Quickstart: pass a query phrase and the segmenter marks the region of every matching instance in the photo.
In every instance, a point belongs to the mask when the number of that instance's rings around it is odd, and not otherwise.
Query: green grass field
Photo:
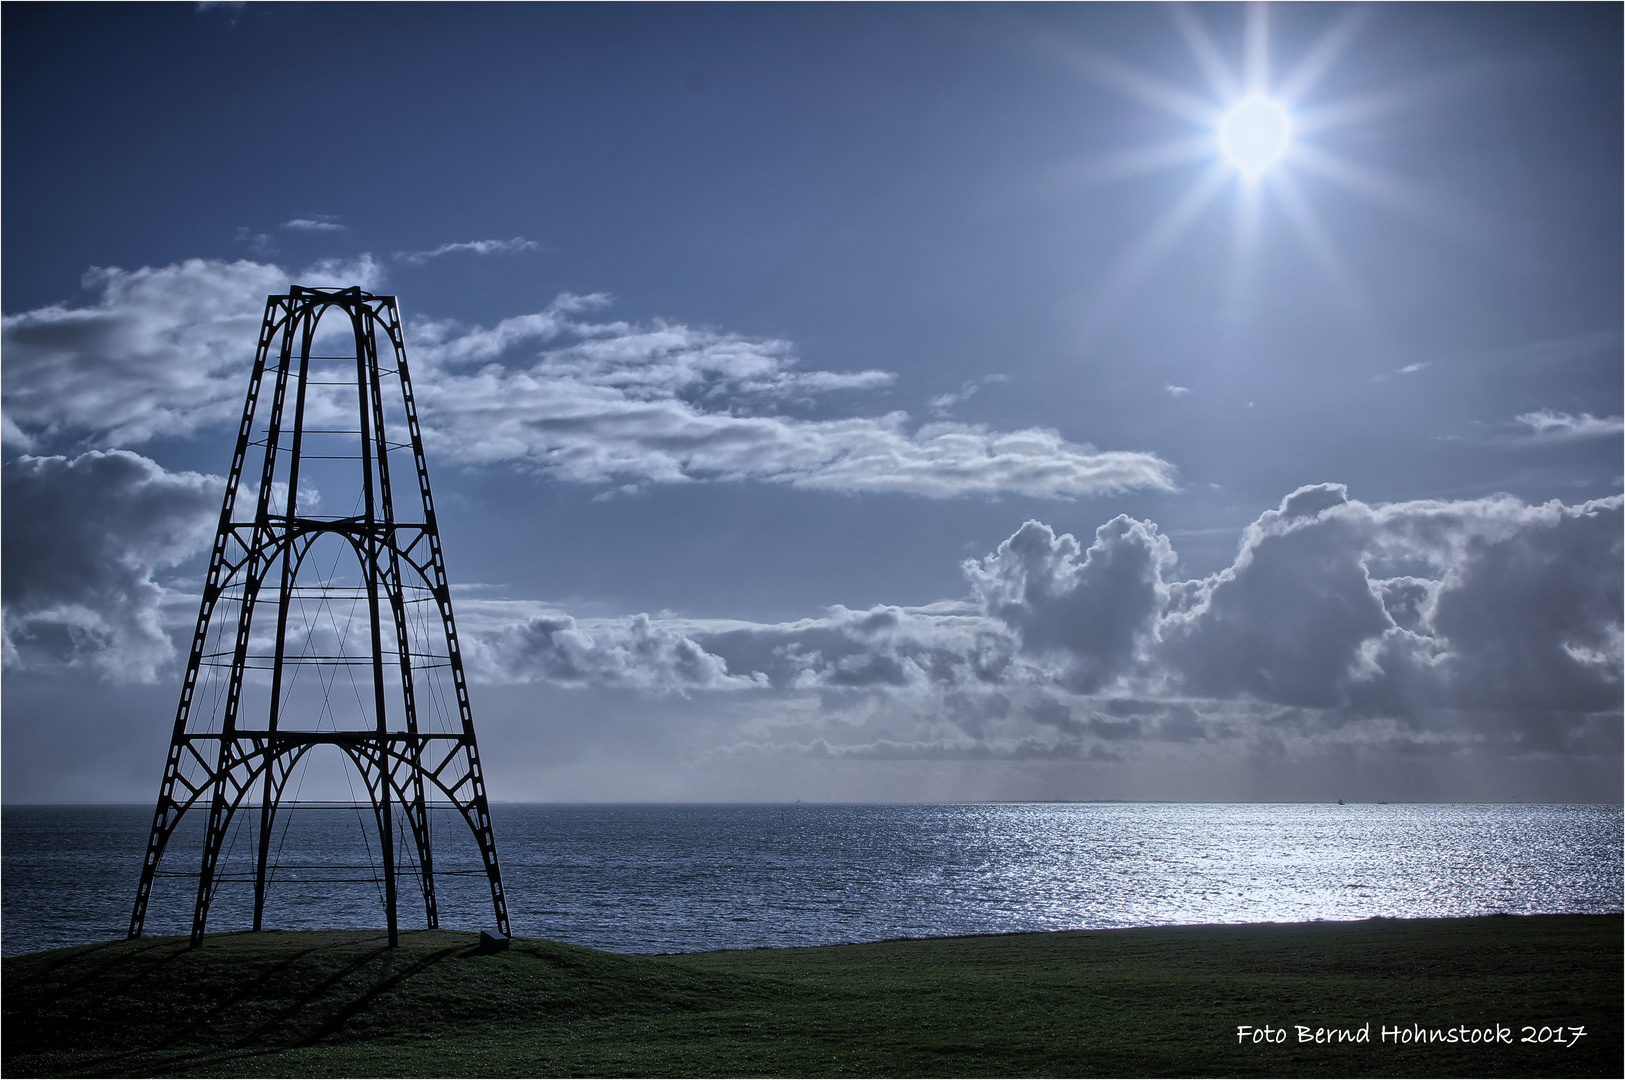
[[[1157,928],[894,941],[860,945],[646,957],[618,955],[543,941],[518,940],[506,954],[479,955],[472,934],[437,931],[406,934],[395,951],[366,931],[219,935],[194,951],[180,938],[107,943],[4,960],[4,1071],[6,1076],[543,1076],[1618,1076],[1622,1059],[1620,916],[1498,916],[1469,919]],[[1512,1042],[1395,1044],[1382,1028],[1504,1029]],[[1300,1043],[1296,1027],[1359,1030],[1369,1023],[1370,1043]],[[1242,1025],[1286,1030],[1283,1042],[1237,1042]],[[1563,1042],[1522,1042],[1526,1029],[1561,1029]]]

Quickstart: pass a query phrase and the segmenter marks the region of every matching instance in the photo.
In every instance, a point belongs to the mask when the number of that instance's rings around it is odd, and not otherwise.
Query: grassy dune
[[[376,933],[340,932],[219,935],[192,951],[181,938],[109,943],[11,958],[3,964],[4,1075],[637,1076],[1138,1076],[1618,1076],[1621,1051],[1621,919],[1617,916],[1501,916],[1469,919],[1157,928],[897,941],[833,947],[640,957],[521,939],[505,954],[479,955],[472,933],[417,932],[389,951]],[[1381,1028],[1508,1028],[1511,1044],[1384,1044]],[[1299,1043],[1295,1026],[1357,1030],[1370,1023],[1370,1043]],[[1284,1043],[1237,1043],[1239,1024],[1287,1029]],[[1525,1026],[1563,1028],[1565,1045],[1521,1043]]]

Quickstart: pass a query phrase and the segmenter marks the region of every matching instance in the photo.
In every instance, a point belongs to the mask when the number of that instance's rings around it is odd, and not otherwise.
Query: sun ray
[[[1263,190],[1261,185],[1245,185],[1238,191],[1235,209],[1235,239],[1238,250],[1249,251],[1256,248],[1261,231],[1263,200]]]
[[[1288,220],[1306,249],[1334,286],[1334,290],[1355,309],[1364,310],[1363,297],[1352,274],[1337,253],[1329,235],[1301,188],[1289,173],[1283,172],[1273,177],[1272,185]]]
[[[1267,4],[1253,0],[1246,8],[1244,44],[1243,90],[1245,94],[1266,94],[1269,81],[1269,33]]]
[[[1087,182],[1102,182],[1135,177],[1210,158],[1213,152],[1213,141],[1210,135],[1203,134],[1158,143],[1117,153],[1093,161],[1079,171],[1078,179]]]
[[[1154,267],[1162,255],[1190,228],[1230,179],[1228,168],[1222,162],[1214,162],[1197,178],[1176,203],[1162,212],[1135,247],[1131,250],[1110,275],[1106,286],[1096,305],[1100,310],[1108,310],[1129,290]]]
[[[1184,38],[1189,51],[1206,78],[1217,99],[1222,102],[1236,100],[1243,96],[1243,89],[1236,75],[1223,58],[1209,33],[1187,4],[1179,3],[1171,6],[1170,13],[1176,27]]]
[[[1387,117],[1414,110],[1426,104],[1435,104],[1477,93],[1496,83],[1520,76],[1517,69],[1503,63],[1474,63],[1389,85],[1382,90],[1293,110],[1299,130],[1306,135],[1353,125],[1369,124]]]
[[[1294,153],[1294,165],[1357,194],[1390,211],[1413,220],[1459,241],[1480,243],[1494,232],[1493,223],[1486,217],[1476,214],[1457,199],[1445,199],[1382,169],[1354,162],[1316,145],[1300,143]]]
[[[1229,271],[1226,277],[1224,314],[1227,322],[1233,325],[1240,323],[1250,309],[1258,261],[1257,256],[1262,228],[1263,184],[1245,184],[1240,186],[1234,206],[1232,246]]]
[[[1195,95],[1170,82],[1115,59],[1090,52],[1079,52],[1076,56],[1077,61],[1097,80],[1142,103],[1174,116],[1189,120],[1201,126],[1212,126],[1220,112],[1218,106]]]
[[[1281,82],[1276,91],[1276,98],[1290,107],[1302,99],[1336,63],[1342,53],[1371,19],[1373,13],[1369,7],[1363,5],[1344,12],[1343,16],[1324,32]]]

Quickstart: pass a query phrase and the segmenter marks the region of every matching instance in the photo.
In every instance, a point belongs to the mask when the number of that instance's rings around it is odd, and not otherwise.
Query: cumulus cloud
[[[1381,635],[1392,624],[1367,574],[1365,546],[1353,523],[1321,512],[1348,504],[1340,486],[1302,488],[1252,524],[1233,566],[1205,581],[1185,583],[1179,591],[1182,610],[1169,613],[1161,650],[1181,686],[1194,693],[1216,697],[1246,696],[1281,704],[1321,708],[1339,704],[1339,680],[1348,675],[1358,646]]]
[[[753,672],[774,687],[825,692],[910,689],[918,691],[1002,683],[1011,660],[1011,642],[1004,630],[964,603],[947,602],[916,608],[881,605],[861,611],[834,605],[824,617],[779,624],[715,623],[693,628],[694,637],[727,662],[730,670]]]
[[[871,758],[1114,760],[1150,743],[1191,746],[1238,739],[1262,746],[1331,740],[1442,755],[1464,746],[1500,745],[1508,753],[1582,752],[1618,725],[1621,692],[1622,498],[1530,505],[1512,497],[1367,505],[1334,483],[1300,488],[1246,528],[1233,563],[1210,576],[1180,581],[1171,541],[1152,523],[1119,515],[1098,528],[1088,543],[1030,520],[986,557],[964,563],[968,596],[921,606],[832,607],[818,617],[773,624],[660,615],[581,618],[533,603],[465,597],[458,607],[471,674],[485,684],[540,684],[666,696],[719,695],[761,707],[728,752]],[[158,573],[204,550],[218,509],[219,478],[167,471],[127,450],[66,457],[22,457],[5,467],[4,640],[8,667],[80,667],[117,682],[150,680],[174,655]]]
[[[398,253],[396,257],[406,263],[417,265],[448,254],[467,252],[482,256],[493,254],[512,254],[523,251],[539,249],[541,245],[533,241],[516,237],[508,240],[482,240],[444,244],[432,249]]]
[[[1234,564],[1209,578],[1169,585],[1170,602],[1148,656],[1157,671],[1184,694],[1221,699],[1236,698],[1358,715],[1384,715],[1420,723],[1449,709],[1503,714],[1531,734],[1553,714],[1617,711],[1620,691],[1621,499],[1616,497],[1570,506],[1555,502],[1533,507],[1510,496],[1461,501],[1420,501],[1373,506],[1350,498],[1340,484],[1302,488],[1250,526]]]
[[[1099,527],[1090,545],[1031,520],[987,557],[964,564],[971,598],[917,607],[832,608],[825,616],[780,624],[668,619],[599,624],[590,636],[646,637],[662,625],[716,663],[681,685],[929,695],[938,709],[954,695],[1004,696],[1000,708],[1011,714],[1010,692],[1031,699],[1015,713],[1070,736],[1189,738],[1223,729],[1228,715],[1320,716],[1331,724],[1366,717],[1420,725],[1450,713],[1496,713],[1528,726],[1551,716],[1617,712],[1620,689],[1620,504],[1618,497],[1575,505],[1529,505],[1509,496],[1454,502],[1362,503],[1336,483],[1300,488],[1248,527],[1234,563],[1207,578],[1172,580],[1176,552],[1154,523],[1119,516]],[[575,625],[545,618],[510,631],[492,623],[492,677],[502,670],[567,682],[590,682],[590,665],[556,658]],[[632,684],[632,677],[614,673],[610,684]]]
[[[415,321],[409,332],[424,430],[437,455],[474,465],[517,465],[573,482],[610,485],[751,480],[842,492],[893,492],[937,498],[1015,494],[1062,499],[1142,488],[1172,489],[1173,467],[1150,452],[1097,450],[1046,428],[1003,432],[976,424],[938,423],[912,426],[905,414],[807,417],[807,410],[833,412],[830,395],[873,395],[896,380],[891,372],[805,370],[788,342],[666,322],[594,321],[608,298],[565,294],[544,310],[503,320],[490,328],[430,320]],[[95,271],[86,282],[101,295],[87,308],[56,305],[6,317],[6,436],[25,450],[57,437],[96,436],[129,445],[234,420],[242,398],[243,378],[267,293],[284,291],[291,277],[275,265],[192,261],[171,268]],[[378,264],[365,256],[356,262],[321,262],[296,277],[307,284],[378,284]]]
[[[1530,436],[1541,441],[1564,441],[1576,439],[1620,436],[1625,430],[1625,420],[1620,417],[1596,417],[1584,412],[1577,416],[1548,409],[1518,415],[1514,422],[1526,429]]]
[[[1157,620],[1167,605],[1168,589],[1162,578],[1175,561],[1174,550],[1153,524],[1120,516],[1097,529],[1095,540],[1085,552],[1071,535],[1058,536],[1041,522],[1029,521],[985,560],[965,563],[965,572],[986,613],[1011,629],[1027,655],[1054,665],[1061,685],[1083,693],[1096,693],[1131,670],[1156,633]]]
[[[702,676],[654,675],[642,683],[613,662],[597,677],[592,664],[557,659],[568,626],[554,619],[495,636],[504,645],[492,653],[511,672],[572,685],[772,689],[781,703],[812,693],[827,722],[763,721],[763,735],[736,743],[729,753],[789,753],[839,757],[1111,758],[1137,743],[1191,744],[1241,738],[1264,744],[1319,739],[1358,745],[1404,745],[1432,755],[1493,742],[1514,753],[1539,753],[1588,746],[1618,717],[1621,688],[1621,498],[1533,506],[1511,497],[1371,505],[1351,498],[1341,484],[1302,487],[1248,526],[1233,564],[1203,579],[1175,580],[1173,547],[1152,523],[1120,516],[1098,528],[1090,545],[1031,520],[987,557],[964,564],[971,597],[922,607],[833,608],[823,617],[778,624],[660,619],[621,620],[607,641],[666,631],[707,657]]]
[[[730,690],[757,687],[766,681],[760,676],[729,675],[726,663],[679,630],[658,624],[642,614],[623,620],[596,620],[588,626],[567,615],[543,615],[471,636],[470,659],[476,671],[488,679],[504,682],[548,681],[565,686],[589,686],[683,695],[695,690]]]
[[[154,462],[131,452],[89,452],[75,458],[23,456],[4,466],[3,642],[6,667],[83,667],[116,681],[150,682],[175,653],[161,616],[166,590],[154,577],[159,570],[176,565],[207,547],[217,520],[224,480],[191,472],[168,472]]]

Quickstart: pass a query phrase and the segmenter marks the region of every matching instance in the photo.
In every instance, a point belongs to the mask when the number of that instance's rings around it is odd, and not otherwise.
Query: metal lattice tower
[[[428,928],[439,927],[432,845],[433,809],[455,809],[473,831],[501,935],[510,934],[506,906],[396,299],[352,289],[293,288],[268,298],[129,931],[140,937],[164,851],[186,811],[208,807],[191,933],[199,943],[222,875],[221,857],[236,814],[243,811],[253,843],[253,929],[262,929],[278,811],[297,804],[289,779],[312,750],[337,751],[347,776],[358,773],[380,845],[381,885],[391,946],[397,943],[397,882],[403,875],[419,879]],[[391,466],[409,464],[416,484],[403,494],[392,486]]]

